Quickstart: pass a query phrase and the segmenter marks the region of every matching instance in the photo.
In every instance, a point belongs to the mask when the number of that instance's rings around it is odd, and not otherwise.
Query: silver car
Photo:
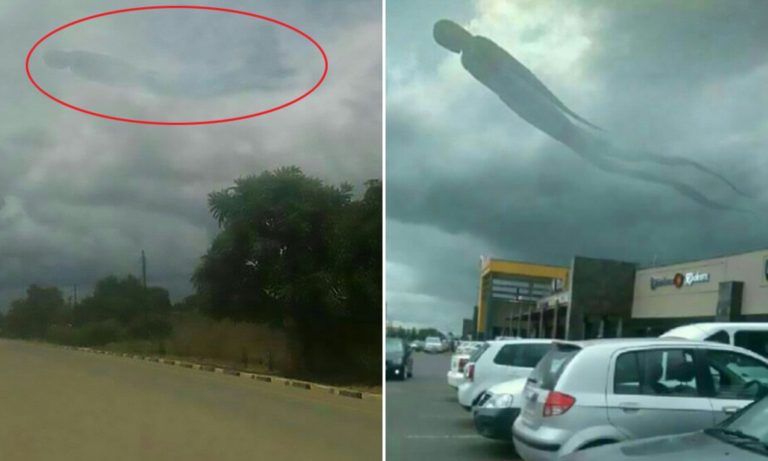
[[[768,360],[745,349],[723,344],[685,340],[644,338],[569,342],[557,342],[553,348],[538,364],[530,376],[523,393],[523,410],[513,425],[513,439],[518,453],[527,461],[557,460],[566,455],[583,449],[627,440],[697,431],[715,425],[762,394],[768,385]]]
[[[698,432],[677,435],[657,437],[624,442],[577,452],[566,457],[563,461],[590,461],[594,460],[627,461],[682,461],[686,460],[707,461],[721,461],[725,460],[744,461],[767,461],[768,454],[768,399],[764,398],[747,407],[733,417],[725,421],[721,425]]]

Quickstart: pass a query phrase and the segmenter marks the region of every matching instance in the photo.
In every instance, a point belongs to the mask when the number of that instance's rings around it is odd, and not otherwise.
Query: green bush
[[[51,325],[48,329],[46,335],[46,340],[54,343],[66,345],[77,345],[77,330],[65,325]]]
[[[121,339],[125,336],[118,323],[114,319],[101,322],[93,323],[88,324],[76,329],[75,337],[76,345],[83,346],[101,346],[111,342],[117,341]]]
[[[127,333],[131,338],[144,339],[161,339],[169,337],[172,332],[172,326],[170,321],[166,318],[156,315],[151,315],[144,318],[134,320],[129,324]]]

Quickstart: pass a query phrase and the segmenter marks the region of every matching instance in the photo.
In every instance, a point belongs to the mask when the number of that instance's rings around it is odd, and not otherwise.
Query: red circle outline
[[[227,123],[242,120],[272,113],[294,104],[305,98],[315,91],[324,81],[327,75],[329,66],[327,57],[322,47],[310,35],[295,27],[276,19],[254,13],[226,8],[192,5],[159,5],[153,6],[135,7],[109,11],[82,18],[59,27],[46,34],[34,44],[27,54],[25,62],[25,70],[28,79],[37,90],[52,100],[68,108],[82,113],[115,121],[138,124],[182,126]],[[324,69],[322,75],[318,81],[311,89],[294,99],[275,107],[258,112],[241,116],[213,120],[191,121],[160,121],[133,119],[113,116],[85,109],[66,102],[52,95],[43,89],[33,78],[29,67],[31,57],[40,44],[56,33],[73,26],[93,19],[122,13],[162,9],[187,9],[215,11],[242,15],[267,21],[286,28],[300,35],[309,41],[320,51],[324,64]]]

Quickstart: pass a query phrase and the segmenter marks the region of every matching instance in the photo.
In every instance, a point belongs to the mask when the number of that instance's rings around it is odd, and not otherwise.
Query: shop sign
[[[690,286],[701,283],[706,283],[710,281],[710,274],[701,272],[688,272],[686,273],[678,273],[671,277],[651,277],[650,282],[651,289],[654,290],[660,287],[673,285],[678,288],[685,286]]]

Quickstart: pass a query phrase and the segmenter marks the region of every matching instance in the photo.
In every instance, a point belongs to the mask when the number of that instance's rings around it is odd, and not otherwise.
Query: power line
[[[147,279],[146,258],[144,250],[142,250],[141,254],[142,276],[142,280],[143,286],[146,290],[147,286]]]

